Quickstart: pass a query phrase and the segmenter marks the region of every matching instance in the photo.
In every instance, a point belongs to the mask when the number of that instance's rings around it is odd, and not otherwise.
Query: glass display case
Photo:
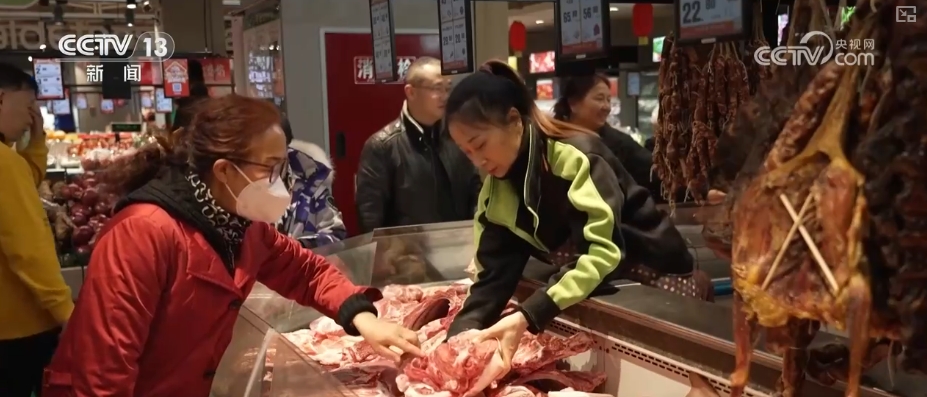
[[[352,396],[353,394],[330,376],[326,375],[319,366],[305,357],[285,336],[273,329],[250,310],[243,308],[235,325],[232,341],[219,365],[212,388],[211,397],[283,397]]]
[[[716,297],[720,304],[701,301],[620,279],[616,293],[591,298],[565,310],[546,331],[565,336],[583,332],[593,336],[594,348],[563,363],[573,370],[605,372],[608,380],[595,391],[615,396],[648,395],[673,396],[691,394],[690,375],[697,373],[723,396],[729,388],[729,371],[734,360],[731,333],[731,309],[725,297]],[[325,368],[308,359],[308,355],[287,338],[287,333],[304,329],[321,316],[316,310],[298,305],[258,283],[246,301],[235,330],[234,340],[223,360],[213,389],[215,397],[314,396],[365,395],[363,390],[343,385]],[[315,252],[325,256],[357,283],[378,286],[393,284],[438,284],[469,277],[466,269],[474,254],[472,222],[460,222],[382,229],[321,248]],[[695,207],[678,206],[674,214],[677,227],[689,244],[698,267],[710,273],[712,278],[728,278],[730,264],[715,257],[700,241],[701,227],[694,222]],[[753,356],[753,375],[746,397],[764,397],[771,395],[781,368],[781,359],[758,346]],[[544,285],[554,267],[533,260],[528,262],[515,295],[516,300],[524,300]],[[843,395],[841,386],[828,387],[808,381],[804,388],[812,395],[827,397]],[[821,331],[815,343],[845,343],[841,336]],[[917,380],[901,379],[896,377],[897,385],[922,390]],[[861,395],[888,397],[887,393],[866,387]],[[884,376],[869,372],[880,383],[885,382]],[[919,395],[905,392],[896,395],[912,396]]]

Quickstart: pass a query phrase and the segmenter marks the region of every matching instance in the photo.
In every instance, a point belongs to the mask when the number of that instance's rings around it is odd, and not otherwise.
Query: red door
[[[333,193],[337,207],[341,210],[349,235],[355,235],[358,229],[354,195],[354,181],[362,148],[367,139],[378,130],[399,116],[404,98],[403,84],[374,84],[373,75],[371,35],[367,33],[325,33],[325,45],[327,92],[329,149],[337,172],[333,187]],[[435,34],[396,34],[396,46],[401,75],[414,58],[424,56],[439,57],[439,36]]]

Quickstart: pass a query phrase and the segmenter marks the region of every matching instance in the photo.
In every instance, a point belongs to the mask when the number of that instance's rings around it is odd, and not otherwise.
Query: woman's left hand
[[[423,356],[417,334],[401,325],[380,320],[372,313],[367,312],[358,314],[352,322],[362,337],[369,343],[375,352],[386,358],[399,362],[403,354],[410,354],[416,357]]]
[[[528,327],[528,322],[523,313],[519,311],[505,317],[491,327],[478,333],[474,338],[475,343],[495,339],[499,341],[499,349],[488,367],[480,378],[466,395],[471,396],[480,393],[494,381],[506,375],[511,368],[512,361],[521,339]]]

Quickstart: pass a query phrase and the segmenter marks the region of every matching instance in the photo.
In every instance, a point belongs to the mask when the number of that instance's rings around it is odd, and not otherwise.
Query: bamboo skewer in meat
[[[826,65],[805,91],[756,176],[735,204],[733,271],[735,291],[735,335],[737,363],[732,379],[731,396],[741,396],[746,380],[755,321],[768,328],[767,339],[783,357],[783,372],[779,390],[783,396],[799,395],[806,364],[811,375],[826,382],[845,378],[848,396],[858,396],[861,373],[879,359],[894,354],[895,349],[881,338],[900,341],[904,346],[903,369],[927,372],[927,308],[927,290],[921,281],[927,252],[927,210],[927,134],[923,127],[927,120],[927,51],[918,48],[927,38],[927,22],[897,24],[891,14],[897,6],[927,7],[925,0],[897,0],[870,7],[869,1],[858,4],[847,37],[852,39],[877,38],[876,53],[888,56],[882,69],[880,57],[875,65]],[[850,346],[806,354],[807,347],[821,321],[849,331]],[[796,216],[789,207],[810,195],[812,206],[807,217]],[[788,215],[782,219],[782,209],[773,205],[778,194]],[[801,239],[795,239],[795,230],[807,229]],[[821,374],[821,364],[834,364]],[[832,358],[830,363],[820,360],[824,355]]]

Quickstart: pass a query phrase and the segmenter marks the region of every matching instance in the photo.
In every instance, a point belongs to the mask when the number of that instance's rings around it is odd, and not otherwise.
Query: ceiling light
[[[545,22],[542,20],[536,20],[535,23],[538,24],[542,24]]]
[[[28,56],[28,61],[31,62],[33,61],[33,57],[32,56]]]
[[[144,2],[143,0],[143,6],[148,6],[150,5],[150,1],[149,0],[145,0]]]
[[[612,12],[615,12],[619,11],[619,8],[617,7],[612,6],[608,9]]]
[[[127,9],[134,9],[137,7],[136,2],[136,0],[126,0],[126,5]]]
[[[45,50],[47,48],[46,44],[42,43],[44,44],[40,44],[39,49],[41,50]]]

